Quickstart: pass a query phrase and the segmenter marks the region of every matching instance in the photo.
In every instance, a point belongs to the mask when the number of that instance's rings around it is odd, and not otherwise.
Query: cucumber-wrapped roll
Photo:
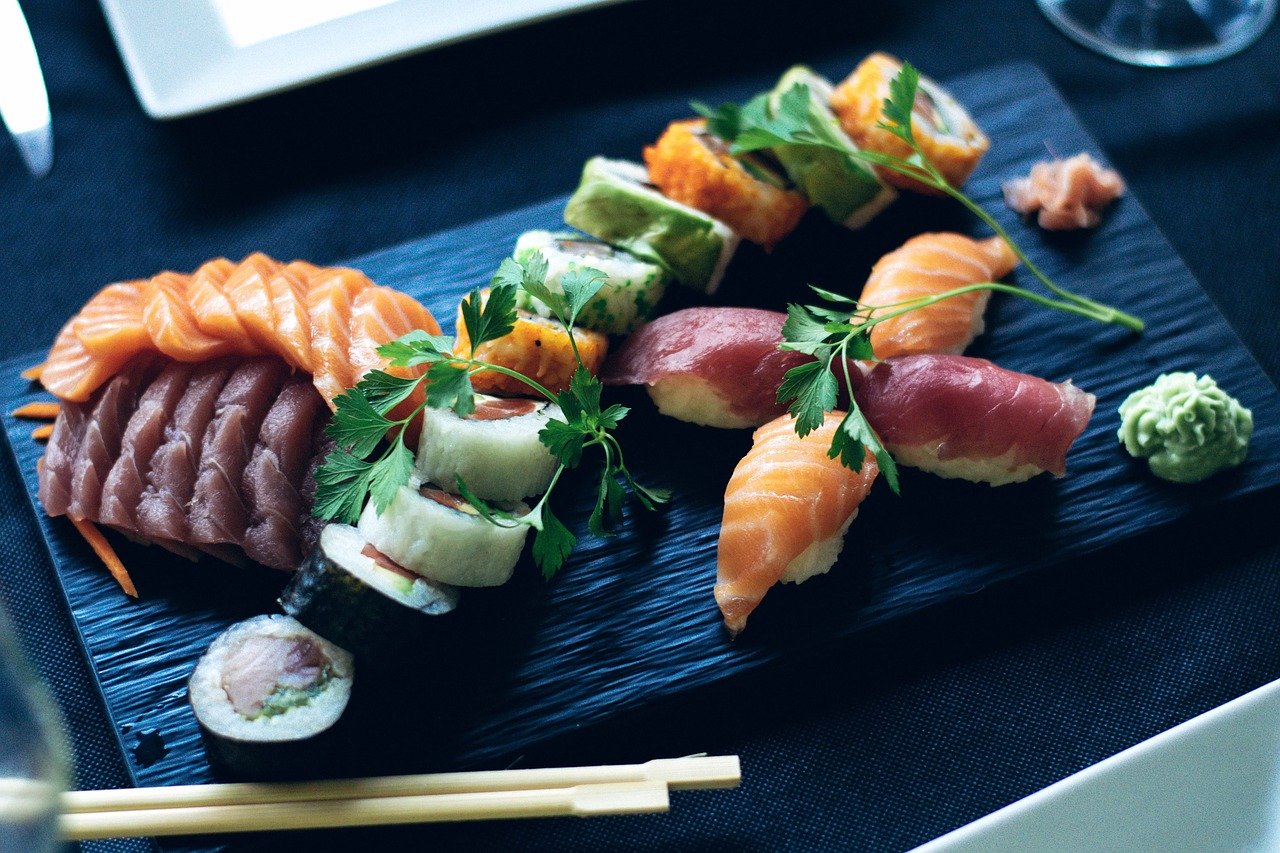
[[[569,201],[564,214],[566,224],[639,257],[662,265],[682,284],[707,293],[715,292],[740,239],[729,226],[708,214],[665,197],[653,184],[645,167],[633,162],[596,157],[586,163],[579,186]]]
[[[793,183],[832,220],[854,230],[864,226],[897,197],[896,191],[881,182],[871,167],[831,149],[805,145],[781,145],[772,149]],[[805,66],[794,66],[784,74],[770,94],[770,109],[776,111],[782,96],[798,85],[807,86],[814,109],[833,134],[849,139],[828,105],[834,88],[831,83]]]
[[[562,292],[561,279],[573,269],[591,268],[605,274],[605,281],[596,295],[578,314],[577,325],[610,334],[625,334],[634,330],[648,318],[665,291],[667,275],[662,267],[599,241],[569,233],[554,233],[539,230],[524,233],[517,241],[514,258],[523,264],[537,251],[547,260],[546,286],[554,292]],[[521,288],[518,294],[518,307],[551,317],[550,309]]]
[[[539,433],[549,420],[565,420],[559,406],[546,401],[476,395],[474,412],[465,418],[446,408],[427,408],[423,414],[423,425],[417,457],[417,471],[422,480],[453,489],[459,477],[475,495],[485,500],[512,501],[540,495],[547,490],[556,467],[556,460],[539,438]]]
[[[527,526],[502,527],[486,521],[463,498],[411,479],[409,486],[401,486],[390,505],[380,514],[371,500],[359,519],[359,532],[373,547],[404,568],[437,582],[457,586],[498,586],[509,579],[520,556],[528,530]],[[528,513],[528,506],[521,503],[503,508],[517,515]]]
[[[459,591],[404,569],[363,539],[356,527],[331,523],[323,529],[315,550],[305,559],[279,598],[283,610],[308,628],[363,658],[375,659],[390,647],[400,647],[425,635],[432,629],[453,620],[443,618],[454,611],[459,601]]]

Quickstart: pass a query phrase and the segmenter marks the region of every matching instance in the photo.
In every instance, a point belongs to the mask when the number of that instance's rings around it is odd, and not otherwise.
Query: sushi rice
[[[626,334],[635,329],[648,318],[665,291],[667,274],[663,267],[601,242],[570,233],[537,230],[523,233],[516,244],[514,258],[524,264],[536,253],[541,253],[548,265],[545,282],[550,291],[562,293],[561,279],[573,269],[591,268],[605,274],[605,281],[596,295],[578,314],[578,325],[610,334]],[[518,293],[518,307],[546,316],[552,316],[548,307],[522,289]]]

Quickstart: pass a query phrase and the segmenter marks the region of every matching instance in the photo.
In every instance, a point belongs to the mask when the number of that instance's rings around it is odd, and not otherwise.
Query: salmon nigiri
[[[1007,242],[997,236],[979,241],[957,233],[927,233],[910,239],[904,245],[884,256],[874,267],[860,297],[860,303],[879,309],[872,312],[873,316],[888,314],[905,307],[902,303],[978,283],[995,281],[1009,273],[1019,262]],[[877,357],[882,359],[907,354],[960,354],[984,328],[983,314],[991,291],[974,291],[949,298],[881,322],[872,328],[870,338]]]
[[[793,419],[786,414],[755,430],[752,448],[738,464],[726,488],[724,512],[718,545],[715,596],[730,635],[737,635],[771,586],[779,582],[800,582],[829,570],[840,553],[846,533],[879,470],[870,451],[859,471],[851,471],[827,453],[844,412],[828,412],[822,426],[802,439],[795,433]]]

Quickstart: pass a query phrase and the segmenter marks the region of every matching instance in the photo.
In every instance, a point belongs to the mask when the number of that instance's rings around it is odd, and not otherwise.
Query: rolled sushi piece
[[[646,320],[664,294],[668,275],[661,265],[647,261],[602,242],[571,233],[538,230],[523,233],[516,244],[514,258],[523,264],[536,253],[542,253],[548,265],[545,283],[552,292],[564,292],[560,280],[573,269],[591,268],[605,274],[605,282],[592,300],[578,315],[578,324],[586,328],[617,335],[631,332]],[[547,306],[521,289],[517,298],[517,306],[548,318],[552,314]]]
[[[935,81],[921,75],[911,122],[914,136],[927,157],[954,187],[962,186],[976,167],[989,146],[988,138],[960,104]],[[902,68],[901,60],[884,53],[874,53],[866,58],[833,92],[830,103],[843,128],[860,148],[904,158],[912,153],[909,145],[891,132],[877,125],[888,121],[884,113],[884,104],[890,94],[889,85]],[[900,188],[936,195],[941,193],[891,170],[881,169],[884,180]]]
[[[373,547],[404,568],[437,582],[457,586],[483,587],[501,585],[510,578],[522,551],[528,530],[527,526],[501,527],[486,521],[461,497],[411,479],[410,484],[400,488],[385,512],[379,514],[373,501],[367,505],[358,523],[359,532]],[[502,507],[516,516],[526,514],[530,509],[522,503]]]
[[[569,331],[559,320],[517,308],[517,318],[510,333],[502,337],[485,342],[475,349],[474,356],[477,360],[516,371],[532,379],[554,393],[566,390],[579,365],[578,360],[580,355],[584,367],[593,375],[598,373],[607,353],[609,340],[605,333],[574,327],[571,341]],[[498,371],[481,370],[472,374],[472,385],[477,392],[520,396],[533,393],[534,389],[521,380]],[[472,356],[469,336],[460,305],[456,326],[457,332],[454,353],[463,357]],[[487,302],[489,290],[481,291],[481,302]]]
[[[804,145],[781,145],[771,149],[791,180],[806,197],[832,220],[851,229],[860,229],[897,198],[897,191],[881,182],[872,167],[831,149]],[[794,66],[782,76],[769,97],[770,110],[776,111],[782,96],[800,84],[807,87],[814,110],[832,133],[848,141],[851,147],[857,147],[844,131],[829,105],[833,87],[831,83],[805,66]]]
[[[643,259],[660,264],[681,284],[709,294],[715,292],[739,243],[739,236],[725,223],[699,210],[666,197],[654,185],[645,167],[634,162],[595,157],[585,164],[579,186],[565,207],[564,220],[570,226]]]
[[[286,615],[263,615],[232,625],[211,644],[190,677],[188,694],[212,764],[227,773],[244,778],[274,778],[323,772],[335,754],[334,730],[349,701],[354,675],[352,655]]]
[[[656,143],[645,148],[644,157],[651,180],[665,196],[717,217],[744,238],[770,249],[792,232],[808,208],[806,198],[791,189],[785,175],[762,151],[734,157],[723,140],[709,132],[703,118],[672,122]]]
[[[463,418],[449,408],[425,408],[416,464],[421,480],[453,488],[460,477],[475,495],[485,500],[514,501],[543,494],[547,490],[557,464],[547,447],[539,440],[539,433],[551,419],[565,421],[560,407],[547,401],[475,395],[475,411]]]
[[[317,546],[304,560],[278,601],[284,611],[302,624],[367,661],[379,659],[387,650],[425,639],[432,631],[448,625],[461,597],[458,590],[406,570],[368,543],[354,526],[330,523],[323,528]]]

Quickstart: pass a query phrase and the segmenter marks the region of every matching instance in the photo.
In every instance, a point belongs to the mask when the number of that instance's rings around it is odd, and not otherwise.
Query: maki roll
[[[320,742],[331,739],[334,727],[347,706],[355,672],[351,654],[311,631],[290,616],[265,614],[231,626],[213,642],[196,666],[189,683],[189,699],[202,733],[211,763],[237,776],[270,777],[322,771],[333,750]]]
[[[564,216],[566,224],[639,257],[662,265],[682,284],[709,294],[715,291],[739,242],[738,236],[729,226],[710,215],[664,196],[651,181],[647,170],[638,163],[594,157],[585,164],[579,186],[567,204]]]
[[[989,146],[989,140],[961,105],[937,83],[921,75],[912,118],[913,134],[927,157],[952,185],[958,187],[964,184]],[[890,94],[889,85],[902,68],[902,62],[882,52],[867,57],[832,94],[830,103],[843,128],[859,147],[906,159],[912,152],[906,142],[877,125],[887,121],[883,105]],[[904,189],[934,194],[939,192],[891,170],[882,170],[882,176],[890,183]]]
[[[555,393],[566,390],[578,364],[568,330],[558,320],[541,316],[527,310],[517,310],[517,319],[510,333],[500,338],[485,342],[475,349],[474,356],[477,360],[511,369],[529,377]],[[587,329],[574,328],[573,337],[584,366],[592,375],[597,373],[607,353],[608,339],[605,334]],[[527,395],[533,391],[524,381],[497,371],[481,371],[472,374],[472,385],[477,392],[494,394]],[[470,341],[460,308],[456,326],[457,332],[454,353],[465,358],[471,355]],[[487,302],[488,290],[483,290],[480,298]]]
[[[463,418],[450,409],[429,407],[424,410],[422,430],[417,457],[417,470],[422,480],[453,488],[460,477],[475,495],[485,500],[512,501],[543,494],[547,489],[558,463],[538,437],[550,419],[565,420],[560,407],[549,402],[522,398],[503,398],[477,394],[473,413]]]
[[[411,480],[410,485],[401,487],[385,511],[379,514],[373,501],[367,505],[359,521],[359,532],[372,546],[404,568],[437,582],[459,586],[496,586],[505,583],[511,576],[522,550],[529,527],[523,525],[508,527],[498,526],[482,518],[474,508],[459,496]],[[526,514],[529,510],[522,502],[502,508],[516,515]]]
[[[304,560],[278,601],[285,612],[302,624],[367,660],[375,660],[388,649],[424,637],[430,630],[453,620],[442,618],[455,611],[460,597],[457,589],[427,579],[401,567],[364,540],[356,527],[333,523],[324,527],[315,550]]]
[[[896,191],[881,182],[873,168],[860,161],[830,149],[804,145],[781,145],[771,149],[794,184],[833,221],[852,229],[863,227],[898,196]],[[770,94],[769,103],[771,111],[776,111],[781,97],[799,84],[807,87],[814,110],[834,136],[848,138],[828,105],[833,91],[831,83],[805,66],[795,66],[784,74]]]
[[[545,283],[552,292],[562,292],[561,279],[573,269],[591,268],[604,274],[606,280],[595,297],[578,315],[578,323],[583,327],[610,334],[630,333],[647,319],[665,292],[667,273],[660,265],[640,259],[629,253],[598,241],[570,233],[553,233],[546,231],[530,231],[520,236],[513,257],[523,264],[535,253],[541,253],[548,263]],[[518,293],[518,307],[549,317],[549,309],[522,289]]]
[[[707,131],[705,119],[690,119],[671,123],[656,143],[645,148],[644,157],[653,183],[669,198],[694,207],[722,220],[743,237],[771,249],[796,227],[808,207],[805,197],[788,189],[789,183],[782,171],[758,153],[734,157],[723,140]]]

